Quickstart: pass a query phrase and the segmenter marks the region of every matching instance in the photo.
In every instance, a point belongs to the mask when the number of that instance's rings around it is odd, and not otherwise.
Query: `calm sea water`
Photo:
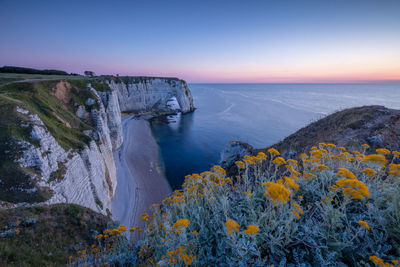
[[[190,173],[206,171],[210,164],[218,163],[220,159],[220,153],[231,140],[238,140],[246,142],[256,147],[263,147],[273,144],[306,125],[333,112],[346,108],[367,105],[383,105],[389,108],[400,109],[400,83],[389,83],[385,84],[189,84],[197,110],[193,113],[177,117],[175,122],[168,124],[152,124],[152,131],[160,147],[167,178],[172,188],[179,188],[183,182],[184,176]]]

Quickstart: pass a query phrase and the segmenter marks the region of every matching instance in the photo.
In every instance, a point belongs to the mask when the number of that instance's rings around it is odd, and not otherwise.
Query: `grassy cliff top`
[[[107,228],[111,221],[108,217],[97,213],[87,208],[72,204],[58,204],[52,205],[18,208],[6,210],[0,210],[0,266],[15,264],[17,266],[46,266],[63,265],[68,262],[68,257],[77,249],[87,247],[93,244],[93,237]]]
[[[13,83],[0,87],[0,200],[16,203],[21,202],[41,202],[51,197],[51,191],[46,187],[40,187],[37,191],[32,191],[35,187],[35,181],[29,177],[33,174],[38,174],[38,170],[34,168],[23,168],[14,161],[22,156],[22,149],[21,142],[29,142],[35,146],[39,145],[37,140],[33,139],[31,135],[32,129],[30,114],[23,114],[17,111],[18,106],[28,111],[32,114],[37,114],[51,134],[65,150],[82,148],[90,142],[91,138],[83,133],[84,130],[95,130],[92,124],[85,122],[76,116],[76,110],[79,105],[85,106],[88,110],[93,107],[86,107],[85,103],[86,99],[96,97],[91,91],[86,88],[86,82],[75,80],[71,81],[49,80],[44,81]]]

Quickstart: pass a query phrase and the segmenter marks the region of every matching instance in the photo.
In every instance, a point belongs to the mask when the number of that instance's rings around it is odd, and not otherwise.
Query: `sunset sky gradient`
[[[33,1],[1,0],[0,5],[0,65],[13,65],[38,68],[52,68],[81,73],[85,70],[91,70],[99,74],[166,76],[180,77],[190,82],[359,82],[400,80],[400,1],[320,1],[224,1],[220,0],[202,1],[147,0],[143,1]]]

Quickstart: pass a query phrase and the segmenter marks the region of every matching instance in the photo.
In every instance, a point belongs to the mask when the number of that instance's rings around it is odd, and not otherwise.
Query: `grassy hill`
[[[107,217],[80,206],[72,204],[57,204],[55,205],[49,205],[30,207],[24,207],[6,210],[0,210],[0,265],[27,266],[61,266],[68,262],[68,257],[73,254],[77,250],[88,247],[93,244],[93,237],[112,225],[111,220]]]

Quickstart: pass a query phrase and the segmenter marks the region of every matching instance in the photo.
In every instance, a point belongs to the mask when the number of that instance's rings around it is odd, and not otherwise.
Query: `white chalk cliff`
[[[24,168],[34,168],[39,171],[35,174],[31,174],[31,179],[35,180],[38,186],[51,188],[52,196],[43,203],[47,204],[62,203],[75,203],[105,214],[111,209],[111,203],[117,184],[115,163],[112,152],[116,150],[121,146],[123,139],[121,120],[121,112],[164,112],[172,109],[169,104],[172,98],[177,101],[179,111],[186,113],[194,110],[193,101],[191,94],[185,82],[177,79],[157,78],[143,78],[127,83],[116,82],[112,80],[106,81],[111,90],[98,91],[89,84],[89,88],[94,94],[96,99],[88,98],[85,103],[86,107],[82,106],[76,107],[76,114],[83,122],[91,119],[95,129],[83,132],[93,139],[84,148],[65,151],[48,130],[42,120],[35,114],[21,107],[17,108],[17,112],[29,117],[32,139],[36,140],[35,144],[24,141],[20,141],[20,146],[24,148],[21,157],[15,159],[15,163]],[[61,177],[57,179],[52,178],[52,174],[61,172]]]
[[[120,105],[120,110],[123,112],[157,111],[165,111],[169,110],[169,102],[174,99],[178,101],[180,111],[184,113],[190,112],[194,110],[193,99],[185,81],[176,79],[156,78],[146,78],[137,83],[117,83],[112,80],[108,83],[111,89],[117,93]]]

